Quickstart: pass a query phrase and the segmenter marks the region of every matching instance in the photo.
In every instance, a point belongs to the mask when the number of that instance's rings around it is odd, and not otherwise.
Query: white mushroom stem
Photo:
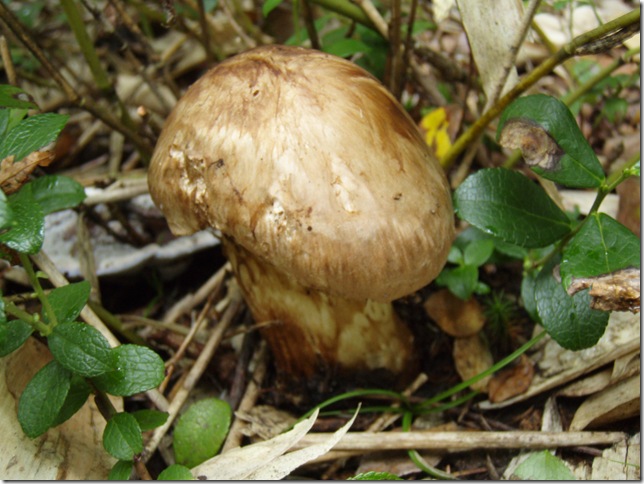
[[[272,351],[277,369],[282,374],[301,379],[309,378],[320,373],[332,376],[371,374],[376,370],[380,376],[399,376],[413,370],[414,364],[413,337],[409,329],[396,317],[391,303],[351,300],[304,287],[271,264],[263,261],[227,238],[224,246],[242,291],[254,317],[257,322],[275,322],[262,328],[262,333]]]

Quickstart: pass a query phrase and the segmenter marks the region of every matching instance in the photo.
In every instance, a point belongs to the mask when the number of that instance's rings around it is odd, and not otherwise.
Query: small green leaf
[[[188,468],[179,464],[173,464],[161,472],[156,480],[196,480]]]
[[[19,99],[18,96],[25,93],[23,90],[15,86],[9,85],[0,85],[0,107],[4,108],[27,109],[38,109],[38,106],[32,102]]]
[[[88,281],[81,281],[56,288],[49,293],[48,298],[51,305],[57,318],[59,323],[75,321],[87,302],[92,287]]]
[[[13,215],[12,219],[11,228],[6,232],[0,234],[0,242],[12,249],[25,254],[36,254],[40,249],[44,240],[44,215],[39,205],[35,200],[33,196],[30,183],[20,189],[17,193],[11,195],[8,199],[9,205]]]
[[[352,38],[344,38],[323,48],[323,51],[336,56],[345,58],[360,53],[368,52],[370,48],[367,44],[359,40]]]
[[[143,452],[143,441],[141,431],[136,420],[131,414],[124,412],[120,412],[111,417],[106,426],[103,435],[103,446],[108,453],[118,459],[125,461],[131,461],[135,455]]]
[[[71,373],[56,362],[52,361],[38,371],[27,384],[20,398],[18,406],[18,420],[25,434],[31,438],[35,438],[47,431],[54,423],[64,403],[70,388]]]
[[[13,219],[13,215],[9,203],[5,194],[0,189],[0,230],[4,230],[10,226]]]
[[[162,412],[154,410],[145,409],[132,412],[132,414],[137,420],[142,431],[147,431],[161,426],[167,421],[169,414],[166,412]]]
[[[49,348],[55,359],[66,368],[85,377],[94,377],[116,369],[116,358],[107,340],[99,331],[85,323],[75,322],[65,322],[57,325],[48,337]]]
[[[535,123],[549,134],[563,152],[563,156],[558,160],[555,167],[545,169],[540,166],[532,166],[534,171],[545,178],[570,187],[598,187],[605,181],[605,175],[595,153],[583,135],[570,111],[564,103],[553,97],[541,94],[535,94],[517,99],[503,112],[498,126],[497,133],[497,139],[509,121],[525,119]]]
[[[464,264],[478,267],[484,264],[490,257],[494,251],[495,245],[493,241],[489,239],[484,239],[471,242],[465,249],[464,254]]]
[[[0,357],[6,356],[20,347],[28,338],[33,332],[33,327],[25,321],[19,320],[5,321],[0,322]]]
[[[397,475],[387,472],[383,472],[369,471],[371,472],[360,473],[353,477],[350,477],[346,480],[363,480],[367,481],[382,480],[404,480]]]
[[[116,355],[115,369],[93,379],[94,382],[99,389],[116,396],[130,396],[156,387],[163,381],[165,374],[165,369],[163,361],[154,351],[142,346],[128,344],[113,348],[112,352]]]
[[[640,239],[620,223],[604,213],[594,213],[589,215],[580,230],[569,242],[563,250],[563,258],[560,268],[561,275],[565,288],[569,286],[573,278],[597,276],[610,273],[630,267],[640,268]]]
[[[478,267],[466,265],[453,268],[444,269],[437,279],[437,284],[447,286],[452,293],[463,300],[469,299],[476,288],[478,281]]]
[[[123,481],[129,480],[133,470],[133,462],[130,460],[119,460],[112,468],[108,476],[108,480]]]
[[[71,178],[65,176],[53,175],[49,175],[38,178],[31,183],[33,195],[35,199],[41,207],[45,215],[57,211],[74,207],[81,203],[86,197],[83,186]]]
[[[572,296],[568,295],[561,284],[554,277],[552,273],[556,260],[552,260],[550,264],[546,265],[537,277],[535,284],[534,297],[539,318],[542,324],[551,337],[562,347],[571,350],[581,350],[595,345],[604,333],[609,317],[609,313],[591,309],[590,304],[591,299],[588,289],[578,292]]]
[[[535,296],[536,280],[536,274],[533,272],[528,272],[523,278],[521,284],[521,297],[524,308],[532,320],[541,323],[538,314]]]
[[[232,411],[228,402],[215,398],[208,398],[193,404],[179,419],[175,427],[173,445],[176,462],[191,468],[196,466],[217,454],[222,446],[229,429],[232,415]]]
[[[454,195],[454,206],[459,217],[480,229],[507,242],[527,248],[543,247],[561,238],[571,230],[568,217],[550,198],[543,189],[519,173],[504,168],[482,169],[471,175],[459,186]]]
[[[262,6],[262,13],[265,18],[269,15],[271,11],[278,7],[282,2],[284,0],[266,0]]]
[[[70,116],[51,113],[45,113],[32,116],[22,121],[16,126],[10,130],[0,142],[0,160],[14,154],[14,161],[19,161],[31,153],[47,145],[56,139],[68,120]]]
[[[72,373],[69,392],[52,426],[56,426],[62,424],[74,415],[84,404],[91,393],[91,389],[83,377]]]
[[[463,254],[460,248],[455,245],[452,245],[448,254],[447,261],[453,264],[463,264],[464,262]]]
[[[557,481],[562,480],[575,480],[574,476],[570,470],[561,459],[553,456],[549,451],[545,450],[538,453],[534,453],[518,466],[514,472],[514,475],[523,480],[535,480],[542,481],[553,480]]]

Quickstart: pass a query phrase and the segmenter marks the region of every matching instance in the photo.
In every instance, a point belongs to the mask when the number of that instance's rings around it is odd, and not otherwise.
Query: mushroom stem
[[[317,375],[326,378],[349,376],[355,381],[357,375],[384,383],[382,378],[390,377],[392,382],[405,378],[400,375],[411,374],[416,367],[413,346],[413,337],[408,327],[397,318],[390,302],[356,301],[304,287],[272,264],[258,258],[231,240],[226,238],[223,244],[249,308],[257,322],[276,322],[262,327],[261,331],[273,354],[277,370],[280,374],[303,381]]]

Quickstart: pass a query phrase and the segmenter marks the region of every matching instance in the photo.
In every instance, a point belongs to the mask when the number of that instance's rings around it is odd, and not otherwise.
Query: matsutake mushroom
[[[412,332],[395,314],[390,301],[409,294],[431,282],[443,268],[454,234],[451,196],[443,170],[428,149],[411,118],[389,92],[371,75],[349,61],[317,51],[287,46],[261,46],[218,64],[190,87],[169,116],[157,144],[149,170],[150,193],[176,235],[185,235],[209,227],[218,230],[242,292],[256,322],[275,322],[261,328],[281,375],[299,380],[366,375],[399,377],[413,368],[414,348]]]

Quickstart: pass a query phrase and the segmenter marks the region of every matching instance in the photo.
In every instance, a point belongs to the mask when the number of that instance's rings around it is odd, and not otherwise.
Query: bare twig
[[[334,446],[334,450],[354,451],[411,450],[438,450],[451,453],[479,449],[541,449],[612,444],[625,440],[628,436],[622,432],[598,432],[588,431],[574,432],[504,431],[482,432],[470,431],[437,432],[427,431],[413,431],[409,432],[349,432]],[[318,444],[330,438],[332,433],[309,433],[294,445],[293,450]]]
[[[3,34],[0,38],[0,53],[2,60],[4,69],[6,73],[7,79],[9,84],[13,85],[17,85],[16,75],[13,62],[11,57],[6,38]]]

